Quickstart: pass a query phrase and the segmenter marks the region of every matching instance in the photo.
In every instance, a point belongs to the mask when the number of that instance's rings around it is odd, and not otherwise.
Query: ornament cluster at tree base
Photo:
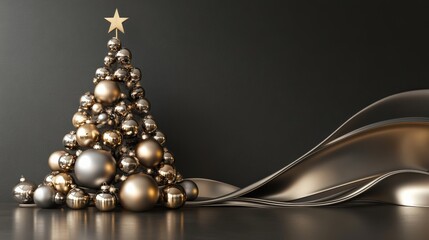
[[[172,153],[165,147],[166,137],[159,129],[154,119],[150,113],[150,103],[145,97],[145,92],[140,83],[141,77],[141,71],[131,65],[132,54],[129,50],[121,47],[121,42],[116,38],[111,38],[107,45],[109,51],[104,60],[104,66],[96,70],[94,80],[95,88],[93,93],[87,92],[80,98],[79,107],[72,119],[72,125],[76,128],[64,136],[63,140],[64,150],[55,151],[48,159],[48,165],[52,171],[38,187],[22,178],[13,191],[14,199],[21,204],[30,204],[34,202],[40,208],[51,208],[65,205],[72,209],[82,209],[91,205],[102,211],[109,211],[121,206],[128,210],[143,211],[150,209],[158,203],[168,208],[178,208],[184,205],[186,200],[194,200],[198,195],[198,188],[192,181],[184,180],[174,166],[175,160]]]

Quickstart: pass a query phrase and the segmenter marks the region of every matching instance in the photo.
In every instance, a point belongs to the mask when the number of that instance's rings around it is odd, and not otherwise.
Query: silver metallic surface
[[[56,191],[51,187],[47,185],[40,185],[35,191],[33,197],[35,203],[38,207],[43,208],[50,208],[55,206],[55,197]]]
[[[266,207],[308,206],[323,206],[344,203],[349,201],[371,203],[377,203],[381,202],[409,206],[429,207],[429,147],[429,118],[419,118],[417,106],[421,98],[425,98],[425,91],[412,91],[391,96],[375,103],[364,109],[351,118],[321,143],[298,159],[275,173],[261,180],[242,189],[223,183],[205,179],[190,179],[197,184],[200,191],[197,201],[185,203],[191,205],[212,205]]]
[[[101,211],[111,211],[115,208],[117,204],[117,200],[115,196],[112,194],[108,192],[102,192],[97,194],[94,200],[96,208]]]
[[[33,194],[37,187],[33,182],[28,181],[22,176],[19,183],[13,188],[12,194],[16,202],[20,203],[21,204],[26,204],[33,203]]]
[[[77,159],[75,163],[74,170],[77,182],[80,185],[91,188],[98,188],[105,182],[109,183],[115,175],[116,169],[116,165],[115,160],[109,152],[102,150],[89,149],[83,152]]]
[[[196,199],[198,197],[199,191],[198,187],[193,181],[189,180],[184,180],[178,184],[184,189],[188,201],[192,201]]]
[[[69,208],[74,209],[82,209],[88,206],[90,197],[88,197],[90,196],[81,189],[77,188],[73,188],[67,195],[66,199],[66,203]]]

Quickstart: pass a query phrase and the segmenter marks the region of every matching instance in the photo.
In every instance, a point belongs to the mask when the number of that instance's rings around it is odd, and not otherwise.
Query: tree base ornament
[[[132,56],[130,50],[123,48],[117,36],[117,30],[123,32],[122,22],[127,18],[120,18],[116,10],[114,18],[105,18],[112,23],[109,31],[116,30],[116,36],[107,42],[108,53],[104,60],[104,66],[96,70],[94,80],[95,88],[93,93],[85,93],[80,99],[79,108],[71,120],[75,129],[66,134],[63,139],[64,150],[53,152],[48,159],[48,164],[52,172],[45,177],[43,183],[37,187],[22,177],[13,190],[13,196],[20,206],[32,206],[33,201],[40,208],[66,206],[72,209],[81,209],[91,205],[102,211],[110,211],[119,206],[132,211],[145,211],[157,205],[172,209],[188,205],[195,206],[302,207],[325,206],[343,204],[384,203],[418,207],[429,207],[429,98],[429,90],[411,91],[390,96],[374,103],[354,115],[324,140],[305,154],[276,172],[246,187],[240,188],[224,183],[208,179],[184,179],[174,166],[175,160],[172,153],[165,147],[166,137],[159,129],[150,112],[150,104],[140,83],[141,71],[131,65]]]
[[[19,184],[13,190],[15,199],[22,204],[30,204],[34,202],[38,207],[45,208],[59,207],[65,205],[72,209],[82,209],[93,204],[99,211],[111,211],[119,205],[129,210],[138,211],[149,210],[157,204],[170,208],[177,208],[182,206],[186,200],[188,190],[192,200],[198,189],[195,184],[191,189],[181,187],[182,177],[175,167],[175,160],[171,152],[165,147],[166,137],[159,129],[154,119],[150,113],[150,103],[145,97],[145,92],[140,82],[141,78],[141,70],[131,65],[132,56],[131,51],[123,47],[117,36],[117,30],[123,31],[122,23],[127,18],[120,18],[116,10],[114,18],[105,18],[112,23],[109,31],[116,30],[116,36],[107,42],[108,53],[104,60],[104,66],[96,70],[94,80],[95,88],[93,93],[87,92],[80,99],[78,110],[73,116],[72,123],[75,128],[64,136],[63,143],[65,150],[53,151],[48,160],[48,165],[52,171],[36,189],[35,185],[27,181],[22,177]]]

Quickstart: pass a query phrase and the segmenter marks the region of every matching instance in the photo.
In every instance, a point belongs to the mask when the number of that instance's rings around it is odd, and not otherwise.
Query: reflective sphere
[[[76,135],[77,143],[82,147],[90,147],[94,145],[98,140],[100,134],[97,128],[94,124],[85,124],[81,126],[77,129]]]
[[[147,99],[142,98],[140,99],[138,99],[135,103],[135,109],[140,112],[143,113],[148,113],[150,109],[150,104]]]
[[[170,184],[174,182],[176,178],[176,171],[174,167],[172,165],[168,164],[162,164],[158,170],[159,175],[163,177],[161,178],[164,179],[164,184]]]
[[[104,68],[99,68],[96,70],[95,77],[96,78],[99,80],[104,80],[106,77],[107,76],[110,74],[109,70],[103,67]]]
[[[113,78],[114,76],[114,80],[121,81],[126,81],[128,79],[129,75],[128,71],[126,69],[122,68],[118,68],[114,73]]]
[[[87,110],[85,109],[89,109],[95,102],[95,99],[93,95],[88,92],[89,93],[85,93],[80,99],[80,106],[81,108]]]
[[[168,152],[164,152],[163,158],[164,158],[165,163],[169,164],[173,164],[175,161],[174,156],[171,154],[173,153],[171,153],[167,151]]]
[[[72,131],[71,132],[65,135],[63,139],[63,144],[66,149],[73,149],[77,147],[77,141],[76,132]]]
[[[115,147],[121,144],[122,142],[122,136],[120,132],[116,130],[109,130],[105,132],[104,132],[102,137],[103,141],[103,144],[110,147]]]
[[[108,41],[107,46],[109,50],[114,52],[118,51],[121,47],[121,43],[119,39],[115,38],[113,38]]]
[[[108,183],[112,180],[115,175],[116,171],[116,165],[115,160],[111,154],[107,151],[101,150],[90,149],[81,153],[77,159],[75,163],[74,169],[76,180],[79,184],[85,187],[92,188],[99,188],[104,182]]]
[[[103,60],[105,66],[108,67],[115,62],[116,59],[112,56],[106,56]]]
[[[66,171],[72,170],[76,159],[76,156],[74,155],[68,154],[70,153],[65,153],[59,158],[58,163],[59,166],[61,170]]]
[[[119,87],[117,83],[113,81],[100,81],[96,86],[94,92],[95,98],[100,102],[104,104],[111,104],[115,102],[120,98],[121,92]]]
[[[64,204],[66,200],[66,195],[60,192],[56,192],[56,194],[54,196],[54,200],[55,204],[60,205]]]
[[[141,72],[139,68],[133,68],[130,70],[130,74],[131,80],[135,81],[139,81],[141,78]]]
[[[147,139],[141,141],[137,144],[135,149],[136,153],[136,156],[140,163],[141,164],[146,167],[149,168],[153,167],[159,164],[162,159],[163,155],[163,149],[162,147],[156,140],[152,139]]]
[[[109,117],[107,113],[100,113],[97,117],[97,123],[103,125],[107,123],[109,119]]]
[[[157,130],[155,133],[154,138],[157,141],[162,145],[165,143],[166,139],[165,135],[161,132]]]
[[[108,192],[102,192],[97,194],[94,200],[96,208],[101,211],[109,211],[113,210],[116,206],[117,205],[117,201],[116,197],[112,194]]]
[[[123,48],[116,53],[116,57],[119,62],[124,65],[126,65],[130,64],[132,56],[131,53],[128,49],[124,48]]]
[[[162,190],[162,195],[161,193],[162,201],[163,205],[168,208],[174,209],[182,207],[186,201],[186,196],[185,192],[181,186],[175,185],[171,185],[164,187]]]
[[[43,208],[51,208],[55,206],[55,197],[56,191],[51,187],[47,185],[40,185],[35,191],[33,197],[35,203],[38,207]]]
[[[184,180],[178,184],[181,186],[182,186],[185,191],[187,199],[191,201],[196,199],[198,197],[199,191],[198,187],[193,181],[189,180]]]
[[[60,157],[67,153],[64,151],[54,151],[49,157],[48,161],[48,165],[52,171],[57,171],[61,170],[60,166],[59,165],[59,161]]]
[[[89,200],[90,198],[88,194],[83,191],[83,190],[78,188],[74,188],[67,194],[66,201],[67,206],[72,209],[81,209],[85,208],[89,204]]]
[[[133,88],[130,94],[131,98],[133,99],[137,99],[144,98],[145,94],[145,92],[143,88],[141,87],[136,87],[134,88]]]
[[[84,124],[89,118],[88,114],[86,112],[82,111],[79,111],[75,113],[72,119],[72,122],[73,126],[77,128],[78,127]]]
[[[58,173],[58,174],[53,176],[52,181],[52,183],[55,189],[56,190],[62,193],[67,194],[68,192],[71,188],[71,184],[73,183],[73,179],[72,178],[69,174],[65,173]]]
[[[103,107],[101,103],[95,103],[92,107],[92,112],[96,114],[98,114],[102,112],[103,111]]]
[[[125,117],[128,113],[127,104],[126,106],[125,102],[122,101],[116,105],[114,109],[115,113],[123,117]]]
[[[138,165],[138,161],[135,157],[131,157],[127,156],[128,157],[124,157],[120,160],[119,165],[120,170],[128,174],[132,173],[137,169]]]
[[[155,181],[149,176],[145,174],[141,173],[137,173],[130,176],[124,181],[119,191],[119,197],[121,205],[126,209],[134,211],[142,211],[147,210],[153,207],[157,203],[159,196],[159,192],[158,187]]]
[[[121,125],[121,129],[122,133],[126,136],[136,136],[138,132],[138,124],[135,120],[131,119],[123,121]]]
[[[156,122],[151,118],[147,119],[145,119],[143,120],[144,126],[146,131],[150,133],[154,132],[157,128]]]
[[[53,177],[57,174],[59,173],[56,171],[54,172],[53,172],[45,176],[43,183],[46,184],[52,184]]]
[[[34,183],[27,181],[24,177],[20,177],[20,181],[13,189],[13,196],[16,202],[20,203],[21,204],[25,204],[32,203],[33,201],[33,194],[37,187]]]

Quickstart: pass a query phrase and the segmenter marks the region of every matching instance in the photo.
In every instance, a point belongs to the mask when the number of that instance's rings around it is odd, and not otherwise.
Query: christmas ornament
[[[55,198],[56,192],[52,186],[48,185],[40,185],[35,191],[33,197],[35,203],[38,207],[43,208],[51,208],[55,206]]]
[[[157,203],[159,196],[159,192],[157,184],[151,176],[141,173],[137,173],[128,177],[122,184],[119,190],[119,197],[121,205],[125,208],[129,210],[136,211],[142,211],[147,210],[153,207]]]
[[[82,147],[90,147],[92,146],[98,141],[100,133],[96,126],[93,124],[84,124],[77,129],[76,135],[77,143]]]
[[[67,195],[66,199],[66,203],[69,208],[76,209],[82,209],[86,207],[89,203],[90,198],[88,194],[84,191],[81,189],[74,186]]]
[[[191,201],[196,199],[198,196],[199,190],[197,185],[193,181],[189,180],[184,180],[179,183],[179,184],[184,190],[186,194],[186,199]]]
[[[94,200],[96,208],[101,211],[109,211],[113,210],[116,206],[117,205],[117,201],[116,197],[114,193],[110,192],[110,188],[107,184],[103,184],[101,187],[101,192],[97,193]]]
[[[114,158],[108,151],[102,150],[89,149],[81,153],[77,159],[74,166],[74,171],[76,178],[77,183],[85,187],[98,189],[104,182],[110,183],[114,176],[116,172],[116,163]]]
[[[146,167],[151,168],[149,167],[154,167],[159,164],[162,159],[163,153],[163,149],[161,145],[155,140],[151,138],[139,142],[136,146],[136,156],[140,163],[141,164]]]
[[[117,35],[118,30],[124,32],[122,24],[128,18],[122,18],[116,9],[114,17],[105,19],[111,23],[109,32],[115,30],[117,36],[107,41],[107,52],[100,66],[96,69],[92,80],[95,85],[93,92],[86,92],[80,96],[77,109],[72,118],[71,122],[74,129],[65,135],[62,141],[65,149],[56,151],[49,156],[48,164],[52,172],[45,177],[44,184],[35,190],[34,200],[38,206],[46,208],[66,204],[69,208],[81,209],[93,203],[101,211],[109,211],[116,207],[119,200],[124,208],[136,211],[141,211],[149,209],[155,205],[159,198],[158,186],[173,185],[177,183],[177,172],[173,165],[174,160],[170,152],[163,148],[166,144],[166,136],[160,131],[159,127],[150,113],[150,103],[145,97],[145,91],[140,82],[142,75],[141,69],[132,66],[133,55],[129,49],[124,48]],[[27,195],[23,194],[19,188],[13,193],[18,196],[17,202],[22,202],[31,196],[31,188],[26,189]],[[169,207],[178,207],[184,204],[178,200],[165,206]],[[174,196],[174,190],[166,190],[170,195]]]
[[[34,192],[37,188],[35,184],[26,180],[22,175],[20,179],[19,178],[19,182],[13,189],[13,196],[15,200],[16,201],[21,204],[26,204],[33,203],[33,196]]]
[[[67,194],[70,189],[72,184],[73,184],[73,180],[71,176],[69,174],[65,173],[59,173],[55,175],[54,175],[52,179],[52,183],[55,190],[64,194]]]
[[[56,151],[52,153],[49,157],[48,161],[48,165],[52,171],[57,171],[61,170],[61,167],[59,165],[59,161],[60,157],[66,154],[66,152],[61,150],[60,151]]]
[[[161,193],[162,201],[163,205],[167,207],[168,208],[174,209],[179,208],[183,206],[186,200],[186,196],[185,191],[181,186],[177,185],[171,185],[164,187],[162,190],[162,195]]]

